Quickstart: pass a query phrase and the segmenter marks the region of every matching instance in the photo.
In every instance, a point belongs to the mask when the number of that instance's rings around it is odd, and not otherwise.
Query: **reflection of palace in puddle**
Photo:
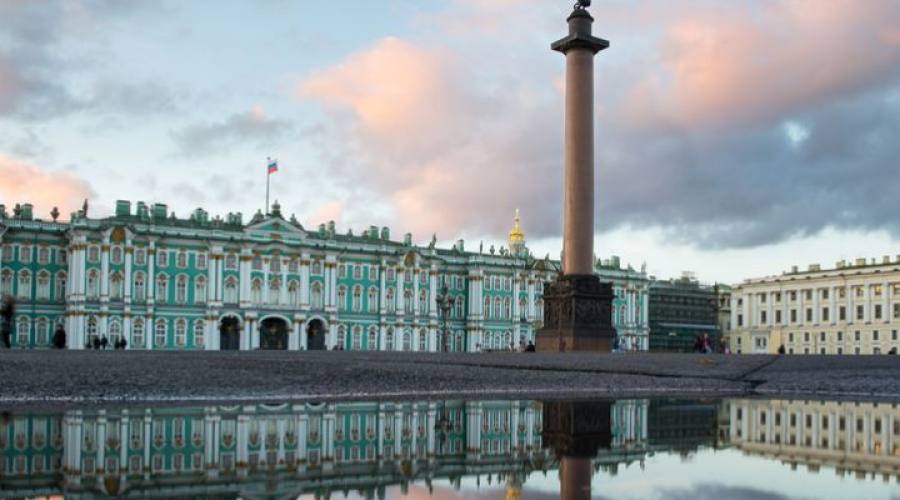
[[[803,463],[810,472],[818,472],[821,467],[833,467],[840,476],[851,474],[858,479],[881,477],[886,482],[893,476],[900,483],[900,409],[897,404],[840,402],[741,400],[730,400],[730,441],[733,446],[747,453],[781,461],[794,467]]]

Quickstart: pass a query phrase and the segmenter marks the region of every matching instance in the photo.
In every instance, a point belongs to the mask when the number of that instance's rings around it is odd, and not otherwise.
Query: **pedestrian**
[[[536,351],[535,346],[533,342],[529,341],[525,349],[526,352],[534,352]]]
[[[124,350],[128,347],[127,346],[128,343],[125,337],[123,336],[121,339],[120,343],[121,345],[121,349]]]
[[[58,325],[53,337],[53,344],[56,349],[65,349],[66,345],[66,334],[64,329],[62,325]]]
[[[777,349],[778,354],[782,354],[782,355],[786,353],[785,347],[783,344],[779,346],[778,351]]]
[[[100,345],[101,349],[106,350],[107,346],[108,346],[109,342],[106,336],[104,335],[103,335],[100,341]]]
[[[91,342],[94,350],[99,350],[100,348],[100,340],[98,336],[95,335],[91,337]]]
[[[701,353],[707,354],[712,352],[711,340],[707,333],[703,333],[701,340]]]
[[[11,343],[10,339],[13,326],[13,320],[15,309],[15,302],[12,296],[5,296],[0,307],[0,341],[6,349],[11,349]]]

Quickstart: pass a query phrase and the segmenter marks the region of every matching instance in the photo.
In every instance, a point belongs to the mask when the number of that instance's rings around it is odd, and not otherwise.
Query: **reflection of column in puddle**
[[[612,441],[611,424],[611,402],[543,402],[543,440],[556,454],[559,459],[559,475],[561,486],[561,498],[565,500],[587,499],[591,497],[592,465],[590,460],[596,456],[599,449],[604,448],[609,449]]]

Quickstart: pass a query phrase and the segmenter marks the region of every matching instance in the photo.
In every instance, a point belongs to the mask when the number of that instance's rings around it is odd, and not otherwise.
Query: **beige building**
[[[832,269],[823,269],[817,264],[810,265],[805,272],[795,268],[778,276],[747,280],[733,288],[731,295],[731,330],[728,336],[731,349],[736,353],[776,353],[782,345],[786,354],[883,354],[899,348],[898,331],[900,327],[900,255],[893,259],[885,255],[881,261],[858,259],[852,263],[841,261]]]
[[[900,412],[897,405],[879,403],[743,400],[730,400],[730,443],[745,453],[779,460],[792,466],[805,465],[810,471],[818,471],[823,467],[833,468],[839,476],[851,475],[861,479],[867,477],[900,482]]]

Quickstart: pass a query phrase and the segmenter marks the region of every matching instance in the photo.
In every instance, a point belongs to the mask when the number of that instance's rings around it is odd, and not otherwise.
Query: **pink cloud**
[[[341,224],[345,208],[343,203],[339,201],[329,201],[317,207],[312,213],[308,219],[313,226],[306,229],[315,230],[318,226],[318,224],[334,221]]]
[[[53,206],[58,207],[64,217],[82,205],[84,199],[93,197],[93,191],[87,182],[72,174],[64,172],[49,172],[37,166],[20,161],[0,153],[0,198],[6,202],[8,207],[17,203],[32,203],[35,208],[35,217],[49,219],[49,213]]]
[[[634,84],[622,111],[634,124],[651,126],[657,123],[676,123],[684,125],[736,125],[775,118],[816,102],[865,87],[896,71],[900,62],[900,46],[894,36],[900,28],[900,4],[891,0],[852,1],[836,0],[814,5],[806,0],[779,0],[743,8],[714,4],[674,11],[658,50],[658,65],[648,67],[644,77]]]

